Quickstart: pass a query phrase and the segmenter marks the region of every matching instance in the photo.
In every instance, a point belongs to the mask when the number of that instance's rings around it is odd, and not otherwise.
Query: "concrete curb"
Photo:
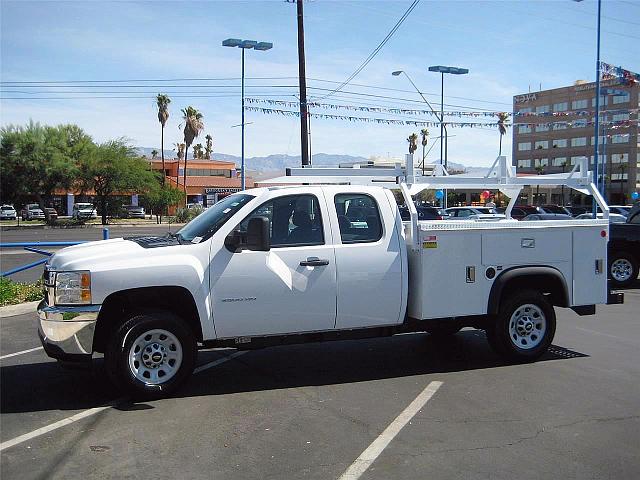
[[[0,307],[0,318],[10,317],[24,314],[29,313],[33,313],[35,314],[37,306],[40,302],[36,301],[34,302],[30,302],[19,304]]]
[[[66,226],[46,225],[4,225],[0,226],[0,231],[33,230],[38,230],[59,229],[63,230],[70,229],[101,229],[105,226],[97,224]],[[137,224],[112,224],[106,225],[107,228],[129,228],[152,227],[166,226],[168,228],[177,227],[181,227],[185,225],[184,223],[170,223],[172,224],[164,223],[160,224],[152,223],[139,223]]]

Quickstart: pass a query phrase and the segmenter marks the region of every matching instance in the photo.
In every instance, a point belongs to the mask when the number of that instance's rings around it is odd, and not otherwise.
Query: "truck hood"
[[[90,242],[65,248],[53,255],[47,264],[49,269],[56,270],[90,270],[98,264],[117,259],[121,262],[128,257],[139,257],[146,250],[136,243],[122,238],[114,239]]]

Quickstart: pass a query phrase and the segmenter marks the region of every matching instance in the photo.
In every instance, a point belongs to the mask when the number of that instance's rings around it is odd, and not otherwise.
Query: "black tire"
[[[193,372],[197,354],[197,344],[193,332],[180,318],[168,312],[154,312],[132,316],[113,333],[108,343],[105,354],[105,367],[110,378],[117,387],[136,399],[153,399],[167,397],[179,387]],[[144,379],[145,374],[160,375],[155,381],[151,376]],[[150,366],[142,361],[142,355],[147,355]],[[134,359],[134,350],[140,356]],[[179,352],[180,361],[170,357],[178,357]],[[161,380],[164,375],[169,380]],[[144,352],[151,348],[148,355]],[[162,333],[157,332],[165,332],[163,340]]]
[[[638,276],[638,261],[631,253],[624,251],[614,253],[609,259],[608,275],[614,287],[628,287],[634,283]]]
[[[546,352],[554,337],[556,326],[556,318],[554,309],[545,296],[534,290],[524,290],[502,300],[498,314],[491,320],[486,332],[488,341],[492,349],[501,356],[511,361],[533,361]]]

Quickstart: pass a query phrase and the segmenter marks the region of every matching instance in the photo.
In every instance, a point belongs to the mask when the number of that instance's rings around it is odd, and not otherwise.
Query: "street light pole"
[[[601,11],[601,0],[598,0],[597,31],[597,47],[596,70],[596,106],[595,125],[594,166],[594,172],[596,183],[596,187],[598,186],[599,170],[598,166],[599,162],[598,148],[599,144],[599,127],[600,105],[600,39]],[[597,206],[596,201],[594,198],[592,209],[594,218],[597,218]]]
[[[404,71],[395,71],[391,73],[394,76],[399,76],[400,74],[404,74],[416,91],[421,97],[423,100],[429,107],[432,113],[436,118],[440,122],[441,126],[443,125],[442,120],[443,117],[438,115],[438,114],[434,109],[430,102],[427,100],[408,74]],[[423,158],[422,167],[423,176],[425,172],[425,168],[424,164],[425,158]],[[441,129],[440,139],[441,145],[443,141],[442,133]],[[444,128],[445,132],[445,136],[448,136],[446,126]],[[441,151],[441,160],[442,158],[442,149]]]
[[[444,127],[444,75],[445,73],[457,75],[469,74],[469,69],[459,67],[455,67],[438,65],[439,66],[432,66],[428,67],[428,71],[441,73],[441,139],[443,136],[443,132],[447,133]],[[441,163],[443,163],[446,170],[448,166],[448,135],[445,135],[444,142],[444,146],[441,142]],[[443,204],[446,209],[447,203],[447,196],[445,191],[445,194]],[[444,156],[443,153],[443,147],[444,149]]]
[[[244,93],[245,89],[245,49],[252,49],[260,51],[265,51],[272,48],[273,44],[269,42],[259,42],[252,40],[245,40],[230,38],[222,41],[222,46],[231,47],[239,47],[241,50],[241,131],[241,190],[245,190],[246,186],[245,165],[245,99]]]

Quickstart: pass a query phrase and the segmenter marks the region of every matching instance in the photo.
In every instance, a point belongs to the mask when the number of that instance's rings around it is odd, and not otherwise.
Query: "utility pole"
[[[310,164],[309,160],[308,115],[307,103],[306,84],[305,59],[304,42],[303,7],[303,0],[297,0],[297,15],[298,37],[299,74],[300,106],[301,136],[301,154],[302,166],[306,166]]]

